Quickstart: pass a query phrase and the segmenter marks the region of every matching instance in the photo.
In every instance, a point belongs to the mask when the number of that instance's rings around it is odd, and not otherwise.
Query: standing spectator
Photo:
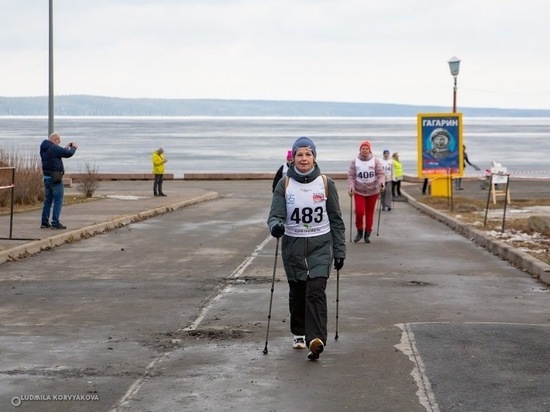
[[[387,148],[383,152],[383,157],[381,160],[382,165],[385,175],[385,190],[381,194],[382,210],[386,210],[391,211],[392,201],[392,191],[393,165],[393,161],[390,157],[390,152]]]
[[[60,146],[61,141],[61,137],[58,133],[54,132],[49,137],[41,143],[40,150],[40,154],[42,166],[45,194],[41,220],[41,228],[66,229],[66,226],[59,221],[64,195],[64,187],[63,183],[64,167],[62,158],[69,158],[74,155],[78,147],[77,143],[70,143],[64,148]],[[51,225],[50,222],[50,212],[51,214]]]
[[[355,222],[357,234],[354,240],[355,243],[359,242],[363,236],[366,243],[370,243],[370,235],[373,227],[376,204],[380,191],[385,189],[385,176],[382,164],[379,159],[375,158],[372,152],[372,147],[370,141],[363,141],[360,145],[359,153],[356,158],[352,160],[348,172],[347,182],[349,195],[354,197],[355,203]]]
[[[279,180],[284,176],[286,176],[287,171],[292,162],[292,150],[288,150],[286,158],[286,163],[280,166],[280,167],[277,171],[275,176],[273,180],[272,189],[273,193]]]
[[[393,178],[392,191],[392,195],[399,198],[402,196],[400,188],[401,186],[401,182],[403,179],[403,168],[401,163],[399,159],[399,153],[395,151],[392,155],[393,163]]]
[[[463,157],[464,161],[463,166],[465,170],[467,164],[471,166],[477,171],[481,170],[480,169],[477,165],[473,164],[469,161],[468,156],[466,152],[466,147],[467,146],[463,145]],[[460,177],[456,179],[455,180],[455,189],[458,190],[463,190],[462,183],[462,178]]]
[[[427,191],[429,183],[429,179],[428,178],[424,178],[423,184],[422,187],[422,194],[425,195]]]
[[[333,260],[335,269],[339,270],[343,267],[346,254],[345,239],[345,225],[342,219],[337,188],[333,180],[322,175],[316,160],[316,145],[308,137],[299,137],[292,147],[293,164],[288,169],[286,178],[280,179],[275,189],[267,223],[272,235],[277,238],[282,237],[282,258],[289,286],[290,329],[294,336],[293,349],[309,349],[308,359],[317,360],[327,341],[327,306],[326,287]]]
[[[164,194],[162,189],[163,183],[163,178],[165,170],[165,164],[167,161],[164,154],[164,150],[161,146],[160,148],[153,152],[152,157],[153,170],[154,178],[154,183],[153,188],[154,196],[168,196]]]

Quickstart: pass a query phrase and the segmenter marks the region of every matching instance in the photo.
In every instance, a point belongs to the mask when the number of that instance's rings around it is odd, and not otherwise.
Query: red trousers
[[[374,221],[374,216],[376,207],[376,203],[379,195],[377,194],[369,196],[365,196],[354,193],[355,207],[355,222],[357,230],[363,230],[363,229],[367,232],[372,232],[372,229]]]

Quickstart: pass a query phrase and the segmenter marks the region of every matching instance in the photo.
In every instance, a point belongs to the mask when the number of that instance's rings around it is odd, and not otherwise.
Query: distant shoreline
[[[125,98],[85,95],[70,95],[66,96],[54,96],[54,116],[82,116],[99,117],[106,116],[123,117],[127,116],[146,117],[179,117],[186,116],[227,117],[393,117],[414,117],[419,113],[448,113],[453,110],[448,106],[415,105],[384,103],[356,103],[313,101],[242,100],[218,99],[165,99],[143,98]],[[33,97],[0,97],[0,116],[48,116],[48,96],[35,96]],[[460,107],[458,111],[469,117],[550,117],[550,109],[515,109]]]

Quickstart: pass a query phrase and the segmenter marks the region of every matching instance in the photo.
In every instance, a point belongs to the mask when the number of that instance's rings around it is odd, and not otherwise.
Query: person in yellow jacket
[[[166,196],[162,190],[163,181],[163,177],[165,170],[165,164],[167,161],[164,155],[164,150],[161,146],[160,148],[154,151],[152,155],[152,159],[154,179],[154,183],[153,188],[154,196]]]
[[[399,153],[397,152],[392,153],[393,164],[392,193],[393,197],[401,198],[401,182],[403,179],[403,168],[401,163],[399,159]]]

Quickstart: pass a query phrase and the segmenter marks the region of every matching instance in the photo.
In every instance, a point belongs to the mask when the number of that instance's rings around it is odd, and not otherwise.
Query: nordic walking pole
[[[382,197],[381,199],[382,191],[379,196],[379,211],[378,215],[377,230],[377,236],[379,236],[380,221],[381,217],[382,203]]]
[[[264,354],[268,354],[268,340],[270,325],[272,307],[274,288],[275,279],[277,262],[279,245],[279,239],[281,238],[277,238],[276,245],[274,265],[271,289],[271,294],[269,308],[268,316],[268,320],[265,346],[263,352]]]
[[[339,274],[340,270],[337,270],[337,276],[336,295],[336,325],[335,340],[338,340],[339,336],[338,335],[338,329],[339,309]]]
[[[353,205],[353,196],[350,196],[350,223],[349,227],[350,237],[350,244],[352,241],[352,223]]]

